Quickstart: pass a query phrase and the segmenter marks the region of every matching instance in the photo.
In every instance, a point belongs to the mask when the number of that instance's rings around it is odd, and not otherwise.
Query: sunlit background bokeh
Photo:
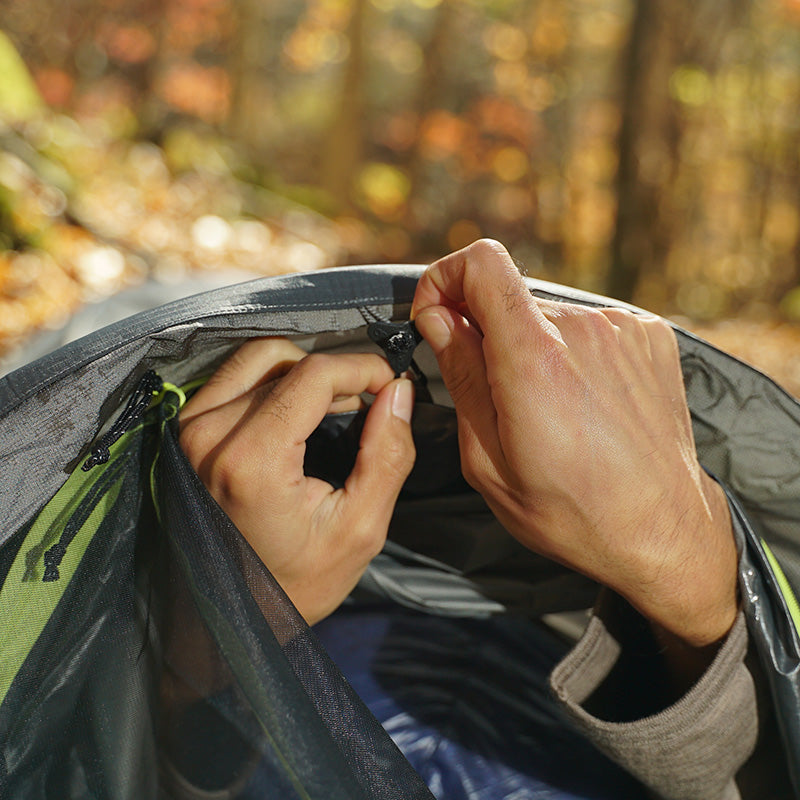
[[[0,10],[0,350],[17,343],[37,327],[59,325],[74,310],[146,279],[176,284],[190,274],[230,268],[257,275],[367,262],[425,262],[484,235],[502,240],[527,274],[618,297],[673,317],[743,354],[800,391],[800,0],[532,0],[3,0]]]

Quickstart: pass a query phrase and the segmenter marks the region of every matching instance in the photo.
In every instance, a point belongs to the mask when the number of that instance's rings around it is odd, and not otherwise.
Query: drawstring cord
[[[139,383],[133,392],[124,410],[108,431],[93,445],[89,456],[81,467],[82,471],[88,471],[97,465],[106,463],[110,457],[110,447],[128,431],[133,428],[148,410],[154,397],[160,393],[163,387],[163,382],[160,376],[152,370],[148,370],[142,377]]]

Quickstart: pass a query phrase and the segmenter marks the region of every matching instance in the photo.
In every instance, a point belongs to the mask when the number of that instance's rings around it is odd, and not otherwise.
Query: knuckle
[[[276,392],[277,383],[273,382],[261,388],[258,394],[259,404],[256,413],[259,417],[271,418],[271,424],[278,424],[287,426],[291,424],[295,407],[294,403],[295,395]]]
[[[301,358],[306,355],[305,351],[292,342],[288,338],[277,336],[279,337],[264,337],[260,340],[269,353],[282,358],[291,357]]]
[[[480,492],[483,488],[486,482],[486,472],[482,465],[482,458],[477,447],[467,442],[461,442],[460,446],[461,460],[461,469],[463,477],[471,487]]]
[[[599,340],[604,343],[616,338],[616,328],[614,323],[608,316],[598,309],[590,308],[585,311],[583,318],[583,324],[589,332],[592,337]]]
[[[652,316],[642,320],[642,324],[645,328],[649,336],[654,340],[672,349],[677,353],[678,349],[677,338],[673,329],[669,322],[661,316]]]
[[[415,460],[415,449],[410,436],[406,437],[392,437],[389,441],[385,442],[381,450],[381,458],[388,469],[398,474],[406,475],[410,472]]]
[[[342,519],[343,530],[346,531],[345,545],[348,552],[365,566],[381,551],[385,543],[389,525],[388,520],[377,520],[374,513],[360,514],[347,513]]]
[[[243,491],[248,484],[249,471],[245,455],[231,442],[226,442],[209,458],[202,465],[200,476],[213,496],[225,507],[240,500]]]
[[[462,474],[466,482],[474,489],[480,493],[483,493],[485,482],[485,476],[484,472],[474,461],[467,458],[462,458]]]
[[[213,496],[224,505],[238,497],[246,483],[249,470],[247,455],[234,439],[220,439],[218,430],[200,417],[187,423],[181,431],[179,439],[180,446],[195,471]]]
[[[662,317],[657,316],[649,323],[658,334],[673,342],[677,343],[674,331],[672,327],[668,321]]]
[[[603,330],[609,328],[611,323],[607,316],[600,310],[596,308],[586,307],[583,312],[584,320],[599,330]]]
[[[215,444],[215,437],[212,427],[207,420],[201,415],[181,425],[179,437],[179,445],[192,465],[196,469],[206,456],[213,448]]]
[[[263,364],[264,378],[269,380],[277,378],[287,373],[292,367],[307,355],[304,351],[286,339],[280,337],[276,337],[257,340],[261,348],[260,359]]]
[[[388,530],[388,520],[383,524],[375,524],[375,519],[368,519],[365,517],[356,522],[353,527],[353,540],[358,551],[364,556],[364,561],[367,562],[376,556],[382,550],[385,543]]]
[[[292,372],[294,379],[293,387],[299,391],[315,392],[330,382],[331,378],[337,371],[342,369],[342,365],[336,361],[337,357],[329,354],[319,353],[312,353],[307,355],[293,367]]]
[[[377,529],[373,526],[371,529],[362,531],[359,540],[360,544],[359,549],[362,554],[364,561],[369,562],[381,552],[385,544],[386,538],[386,533]]]
[[[317,377],[326,373],[331,365],[331,356],[326,354],[318,353],[311,353],[303,358],[297,365],[296,369],[304,376],[311,378]]]
[[[612,324],[622,327],[638,324],[638,316],[629,310],[621,308],[607,308],[600,311]]]
[[[669,322],[661,316],[654,314],[647,313],[637,316],[641,323],[652,330],[672,333],[672,328]]]
[[[246,355],[245,351],[247,343],[237,346],[237,349],[230,353],[219,366],[209,380],[209,382],[215,381],[228,380],[232,376],[237,375],[246,364]]]

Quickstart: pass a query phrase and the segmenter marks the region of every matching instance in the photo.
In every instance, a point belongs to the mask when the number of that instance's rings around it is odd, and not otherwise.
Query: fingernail
[[[414,393],[413,386],[410,380],[405,379],[401,379],[396,382],[391,406],[392,414],[410,424],[413,409]]]
[[[452,330],[446,319],[438,311],[431,309],[426,309],[419,314],[415,321],[415,325],[436,354],[449,345],[452,335]]]

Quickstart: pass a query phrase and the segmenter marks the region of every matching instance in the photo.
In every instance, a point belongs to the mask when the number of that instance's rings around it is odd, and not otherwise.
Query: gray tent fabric
[[[171,385],[181,386],[212,372],[246,337],[286,335],[309,351],[377,350],[365,330],[375,320],[406,320],[422,266],[383,265],[342,268],[256,280],[189,297],[136,315],[70,343],[0,379],[0,466],[4,484],[0,497],[0,553],[13,551],[44,507],[80,468],[92,444],[112,423],[147,370],[153,370]],[[724,486],[736,510],[741,552],[740,585],[750,632],[768,677],[793,781],[800,799],[800,611],[793,596],[800,588],[800,404],[764,375],[682,330],[676,329],[699,458]],[[521,548],[484,509],[477,495],[417,498],[398,507],[386,549],[368,569],[360,589],[419,610],[454,616],[483,617],[514,611],[533,617],[590,606],[596,589],[590,582]],[[196,587],[222,578],[204,575],[201,557],[180,533],[169,534],[179,562],[179,604],[195,598],[209,647],[229,634],[217,617],[222,599]],[[292,684],[288,673],[275,673],[266,651],[247,648],[224,669],[234,674],[223,682],[233,694],[211,702],[223,719],[238,719],[235,709],[258,707],[260,692],[240,689],[260,676],[284,687]],[[330,719],[314,736],[331,769],[338,769],[355,796],[378,797],[381,793],[364,778],[376,758],[393,763],[397,756],[372,730],[368,757],[344,753],[352,772],[336,766],[342,735]],[[117,474],[115,488],[132,506],[145,508],[143,483],[156,452],[167,452],[174,421],[164,417],[141,435],[127,457],[130,471]],[[184,494],[201,491],[183,471],[173,442],[173,454],[163,467],[159,506],[179,518],[190,506],[179,507],[163,485],[176,485]],[[144,524],[157,526],[149,515],[129,517],[130,541],[108,530],[104,545],[102,524],[90,545],[97,560],[112,559],[111,541],[124,545],[132,564],[139,558],[135,537]],[[528,278],[529,289],[538,297],[599,306],[622,305],[610,299]],[[431,353],[423,343],[415,354],[437,404],[452,406]],[[220,529],[250,571],[263,570],[213,509],[202,507],[211,528]],[[308,673],[329,670],[324,654],[311,644],[302,660],[307,691],[314,691]],[[248,727],[266,719],[257,708],[238,729],[258,752],[270,750],[262,736]],[[0,780],[13,773],[13,743],[6,741],[0,704]],[[141,684],[134,692],[152,697],[158,690],[147,678],[124,677]],[[346,706],[361,720],[358,702],[335,682]],[[130,642],[136,641],[133,611],[127,620]],[[242,584],[243,604],[252,603],[253,590]],[[131,590],[131,608],[142,598],[142,586]],[[257,581],[279,596],[266,573]],[[270,769],[282,775],[292,774],[273,759]],[[302,626],[296,619],[289,626],[303,642]],[[309,719],[321,710],[302,702]],[[421,786],[405,796],[427,796]],[[416,785],[399,767],[400,780]],[[264,628],[264,638],[282,635]],[[292,746],[309,747],[310,738]]]
[[[89,303],[71,316],[59,327],[42,329],[0,356],[0,377],[48,354],[68,343],[141,312],[200,293],[251,280],[254,276],[242,270],[226,269],[205,273],[193,273],[177,281],[165,281],[151,278],[108,297]]]

